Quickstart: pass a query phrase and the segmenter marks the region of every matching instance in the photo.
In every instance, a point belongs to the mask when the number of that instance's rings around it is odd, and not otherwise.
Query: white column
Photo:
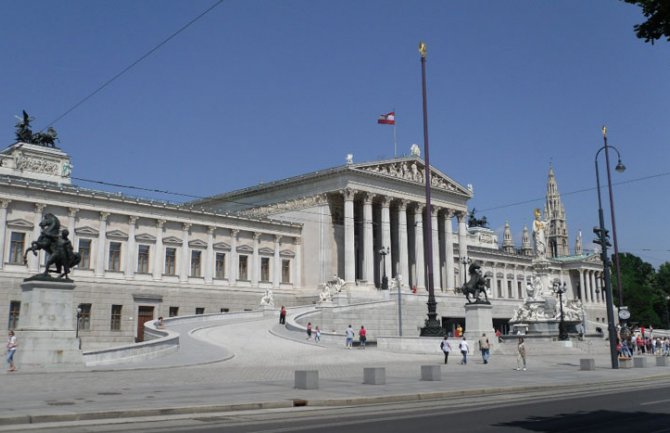
[[[140,217],[134,216],[129,216],[129,233],[127,247],[126,257],[125,278],[130,279],[134,278],[135,271],[136,267],[136,258],[137,249],[135,237],[136,235],[136,224],[139,218]],[[154,251],[154,255],[157,253]]]
[[[586,291],[584,277],[584,270],[579,270],[580,298],[583,304],[584,303],[586,302]]]
[[[606,298],[602,282],[602,276],[601,272],[597,272],[596,271],[594,276],[596,281],[596,286],[599,292],[598,297],[598,301],[601,303],[606,303]]]
[[[260,233],[254,231],[253,236],[253,250],[251,264],[251,283],[252,287],[258,286],[260,270],[260,262],[258,250],[258,245],[260,241]]]
[[[42,214],[46,206],[45,204],[35,203],[34,226],[33,231],[33,235],[32,242],[36,241],[39,237],[41,232],[41,228],[39,224],[42,218]],[[39,250],[36,256],[32,253],[28,255],[28,267],[31,272],[38,272],[39,269],[40,259],[43,256]]]
[[[68,229],[70,242],[71,242],[73,247],[77,250],[77,243],[75,231],[76,221],[76,216],[79,211],[79,208],[68,208],[68,215],[69,216],[68,223]]]
[[[162,249],[163,228],[166,220],[158,219],[160,220],[156,220],[156,233],[155,252],[153,269],[152,278],[155,280],[161,280],[163,272],[163,247]]]
[[[238,254],[237,249],[239,230],[235,229],[231,229],[231,242],[230,265],[230,281],[234,284],[238,280],[239,274]]]
[[[105,272],[105,255],[106,241],[107,219],[111,213],[108,212],[100,212],[100,219],[98,239],[97,252],[96,264],[95,269],[95,277],[103,277]]]
[[[435,292],[438,287],[443,292],[445,287],[442,283],[441,274],[440,257],[439,250],[440,252],[438,221],[438,208],[431,206],[431,213],[432,245],[433,277],[433,285]]]
[[[454,263],[453,242],[452,219],[454,211],[448,210],[445,214],[444,226],[445,240],[445,267],[446,283],[445,287],[449,292],[453,293],[454,289]]]
[[[354,243],[355,239],[354,232],[354,199],[355,191],[348,188],[343,191],[344,197],[344,265],[345,274],[344,278],[346,283],[353,283],[355,279],[355,252]]]
[[[7,210],[11,200],[0,200],[0,270],[2,270],[4,266],[5,258],[6,234],[7,232],[6,227],[7,215],[8,211]]]
[[[189,232],[191,227],[191,223],[182,223],[182,242],[180,270],[180,276],[179,280],[184,283],[188,282],[189,274],[190,261],[189,252]]]
[[[381,275],[386,275],[389,280],[393,277],[392,272],[392,254],[391,235],[390,212],[390,197],[387,196],[382,198],[381,218],[382,232],[382,247],[386,249],[387,248],[388,253],[385,260],[383,260],[384,270]]]
[[[401,284],[405,287],[409,287],[409,267],[408,244],[408,233],[407,216],[406,212],[407,208],[407,200],[400,200],[398,208],[398,222],[399,240],[398,244],[399,250],[399,262],[400,266],[399,271],[401,275]]]
[[[374,255],[373,232],[373,219],[372,202],[374,195],[369,193],[364,194],[363,216],[364,230],[364,249],[363,270],[364,272],[363,277],[370,285],[374,284]]]
[[[425,289],[425,273],[424,250],[424,242],[423,223],[422,218],[424,206],[420,204],[415,209],[415,246],[416,268],[416,285],[417,289]]]
[[[456,214],[458,222],[458,231],[459,253],[459,259],[467,258],[467,237],[466,216],[466,212],[457,212]],[[461,285],[465,284],[467,277],[467,271],[463,268],[459,267],[459,271],[461,275]],[[491,291],[495,292],[494,282],[492,279],[492,284]]]
[[[593,271],[589,271],[589,283],[590,291],[589,289],[590,300],[593,304],[596,302],[595,293],[595,284],[594,273]]]
[[[214,234],[216,227],[212,226],[208,226],[208,236],[206,256],[204,266],[204,274],[205,284],[212,284],[215,264],[214,261],[214,251],[213,247],[214,239]]]
[[[301,288],[302,251],[302,239],[296,236],[295,240],[295,244],[294,271],[294,275],[291,276],[291,280],[295,288]]]
[[[282,237],[278,235],[275,235],[274,240],[274,253],[273,276],[273,289],[279,289],[280,285],[281,275],[280,244],[281,239]]]

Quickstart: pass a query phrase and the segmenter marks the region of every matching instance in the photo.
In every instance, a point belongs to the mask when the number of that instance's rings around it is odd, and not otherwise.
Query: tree
[[[653,44],[658,39],[665,37],[670,41],[670,0],[624,0],[626,3],[638,5],[642,8],[642,13],[648,19],[644,23],[635,25],[634,27],[637,37]]]
[[[637,323],[661,328],[666,326],[665,293],[655,285],[655,271],[652,265],[629,253],[619,253],[624,299],[631,314],[631,321]],[[616,286],[616,273],[614,273],[612,286]]]

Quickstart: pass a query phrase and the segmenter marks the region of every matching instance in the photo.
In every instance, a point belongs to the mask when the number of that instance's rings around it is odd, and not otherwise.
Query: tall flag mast
[[[378,117],[378,124],[393,125],[393,129],[394,151],[394,158],[398,157],[397,156],[397,136],[396,129],[395,112],[395,108],[394,111],[384,114],[383,114]]]

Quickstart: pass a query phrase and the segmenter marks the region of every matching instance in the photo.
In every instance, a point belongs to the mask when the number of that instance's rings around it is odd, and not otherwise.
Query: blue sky
[[[73,157],[74,177],[205,196],[343,164],[349,152],[360,162],[393,157],[392,127],[376,124],[377,115],[396,109],[399,154],[407,154],[412,143],[423,144],[422,133],[419,40],[428,45],[428,120],[432,164],[463,185],[473,184],[475,196],[471,203],[499,232],[508,220],[518,243],[524,225],[530,225],[535,207],[543,208],[549,164],[553,164],[566,209],[571,247],[577,231],[582,229],[587,247],[593,238],[591,228],[597,224],[594,155],[602,144],[601,126],[607,123],[609,142],[621,151],[627,172],[613,174],[620,251],[633,253],[656,266],[670,259],[669,201],[665,198],[670,188],[670,131],[668,127],[670,44],[662,41],[650,46],[634,36],[633,25],[644,20],[638,7],[611,0],[543,2],[527,0],[495,1],[415,1],[227,0],[53,125],[61,137],[59,146]],[[0,136],[7,146],[13,142],[15,116],[25,109],[34,117],[37,130],[47,125],[214,3],[214,0],[66,1],[11,1],[0,2],[0,54],[2,61],[0,97]],[[183,199],[142,192],[140,196]],[[82,186],[111,189],[78,181]]]

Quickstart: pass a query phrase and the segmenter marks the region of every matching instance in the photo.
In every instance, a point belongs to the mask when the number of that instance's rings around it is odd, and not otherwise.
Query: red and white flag
[[[378,119],[378,124],[382,124],[395,125],[395,115],[394,111],[389,113],[380,115]]]

